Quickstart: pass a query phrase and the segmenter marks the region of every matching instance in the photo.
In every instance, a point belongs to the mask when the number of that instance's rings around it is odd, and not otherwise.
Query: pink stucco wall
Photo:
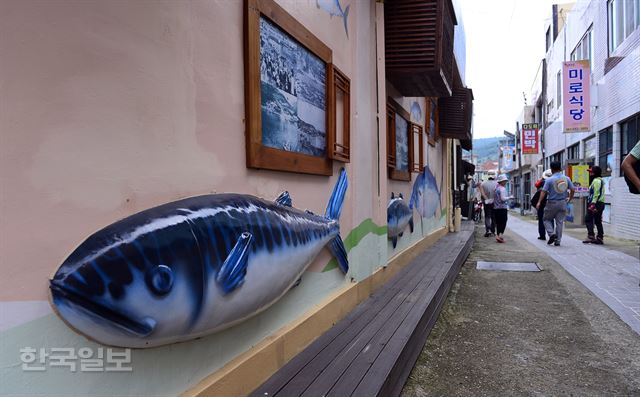
[[[241,1],[141,1],[127,2],[89,1],[12,1],[0,3],[0,38],[2,103],[0,117],[2,140],[0,147],[0,265],[1,277],[0,300],[46,300],[48,277],[74,248],[90,234],[116,220],[146,208],[188,196],[218,192],[239,192],[274,198],[283,189],[289,190],[296,206],[322,212],[336,178],[251,170],[245,168],[244,117],[243,25]],[[365,98],[365,105],[353,94],[352,109],[370,109],[352,116],[353,145],[367,148],[354,152],[353,162],[347,166],[351,185],[340,225],[347,231],[369,216],[383,225],[385,207],[371,193],[378,157],[372,143],[376,130],[359,128],[360,123],[375,126],[375,99]],[[347,39],[340,18],[331,18],[313,3],[291,0],[281,4],[332,49],[335,64],[352,78],[352,90],[358,90],[359,79],[355,78],[356,41]],[[360,77],[375,82],[375,65],[369,64]],[[351,8],[350,30],[357,32],[356,7]],[[367,48],[365,61],[375,59],[375,48]],[[317,261],[324,264],[329,257],[325,252]]]

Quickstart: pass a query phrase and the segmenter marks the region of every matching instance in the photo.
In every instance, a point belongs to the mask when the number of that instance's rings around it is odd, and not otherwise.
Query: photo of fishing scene
[[[262,145],[278,149],[320,157],[325,155],[326,147],[326,67],[325,63],[268,20],[261,17],[260,22],[260,67],[261,89]]]
[[[408,122],[403,118],[400,115],[396,114],[395,127],[396,131],[395,132],[396,160],[396,169],[400,171],[408,171],[409,156],[408,147]]]

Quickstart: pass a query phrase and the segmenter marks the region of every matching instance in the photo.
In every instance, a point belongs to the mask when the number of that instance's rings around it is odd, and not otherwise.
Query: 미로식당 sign
[[[589,60],[572,61],[563,62],[562,96],[563,106],[563,120],[564,132],[585,132],[590,131],[590,73]]]

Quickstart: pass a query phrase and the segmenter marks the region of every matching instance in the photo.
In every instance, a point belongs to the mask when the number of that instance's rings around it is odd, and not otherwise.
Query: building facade
[[[575,3],[553,6],[551,15],[545,28],[546,54],[541,63],[541,70],[536,77],[529,96],[534,109],[525,107],[524,112],[543,127],[541,134],[542,150],[541,168],[548,169],[551,161],[560,161],[564,167],[581,164],[598,165],[602,168],[606,183],[606,206],[603,218],[607,234],[632,239],[640,239],[640,197],[630,194],[621,174],[620,165],[624,157],[640,138],[638,121],[640,114],[640,4],[638,0],[612,0],[608,1],[580,0]],[[591,111],[590,132],[564,133],[562,94],[562,69],[563,61],[589,60],[590,70],[590,107]],[[577,204],[584,206],[584,200]]]
[[[251,390],[365,298],[406,263],[412,251],[426,246],[453,229],[453,198],[460,183],[460,147],[471,145],[471,90],[465,86],[464,30],[462,20],[450,0],[302,2],[295,0],[248,0],[244,1],[135,2],[7,1],[0,3],[0,48],[3,53],[0,163],[0,264],[3,274],[0,288],[2,389],[9,394],[104,395],[174,395],[204,391],[213,395],[243,395]],[[149,208],[193,196],[223,193],[241,193],[271,200],[288,190],[296,208],[322,214],[342,167],[348,174],[348,187],[339,225],[349,261],[349,271],[344,275],[328,250],[323,250],[309,266],[298,284],[268,309],[232,327],[197,340],[130,352],[131,373],[101,371],[98,377],[82,376],[60,367],[35,372],[23,371],[20,362],[23,347],[46,353],[56,348],[96,351],[105,347],[74,332],[50,309],[48,279],[82,241],[109,224]],[[414,227],[393,243],[387,232],[387,207],[392,194],[414,200]],[[425,58],[406,57],[396,28],[412,24],[411,18],[419,18],[418,24],[433,23],[417,41],[438,51]],[[423,64],[418,73],[405,66]]]

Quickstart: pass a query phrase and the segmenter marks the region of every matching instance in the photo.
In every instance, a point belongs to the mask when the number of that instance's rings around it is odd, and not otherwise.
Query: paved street
[[[606,304],[624,321],[640,335],[640,259],[609,248],[607,246],[585,245],[580,240],[565,234],[560,247],[550,246],[543,241],[537,239],[537,225],[512,216],[508,220],[508,231],[515,233],[528,240],[536,247],[551,257]]]
[[[637,287],[638,268],[628,258],[600,247],[584,247],[574,239],[565,239],[562,247],[549,247],[535,239],[535,226],[510,216],[505,244],[497,244],[493,238],[483,238],[483,230],[476,228],[476,240],[472,252],[450,292],[441,314],[403,390],[403,397],[452,395],[459,396],[536,395],[565,395],[596,396],[613,395],[640,396],[640,336],[598,297],[582,284],[577,277],[603,294],[617,286]],[[537,262],[542,272],[501,272],[475,269],[477,261],[518,262]],[[596,258],[614,258],[611,263],[598,266],[592,262]],[[631,305],[625,306],[620,301],[617,309],[630,311]],[[623,301],[621,293],[603,298],[615,302],[614,295]],[[578,257],[576,265],[560,265]]]

